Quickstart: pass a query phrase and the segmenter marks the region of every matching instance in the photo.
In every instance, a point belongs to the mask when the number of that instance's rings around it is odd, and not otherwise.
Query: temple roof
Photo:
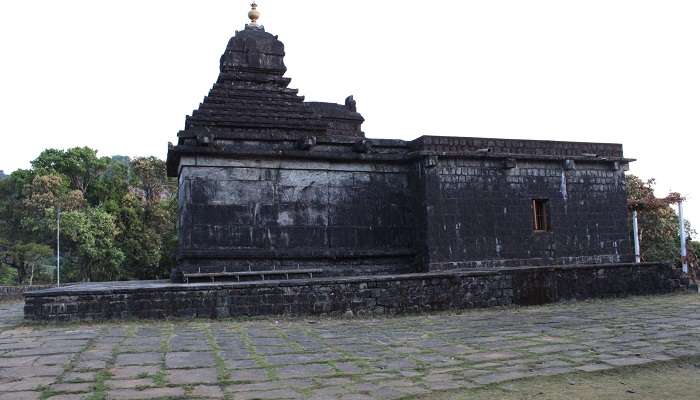
[[[185,131],[179,134],[180,138],[195,136],[203,130],[209,132],[244,133],[251,134],[250,130],[261,129],[267,131],[293,132],[301,135],[308,134],[323,134],[328,125],[304,105],[304,98],[298,95],[298,90],[288,88],[291,79],[282,77],[286,70],[284,63],[284,45],[274,36],[266,32],[263,27],[247,25],[245,30],[238,32],[229,42],[220,62],[220,74],[217,81],[205,99],[186,121]]]
[[[267,137],[271,134],[303,136],[338,135],[363,136],[359,126],[365,120],[354,110],[354,99],[351,106],[329,103],[304,103],[304,97],[298,94],[298,90],[289,88],[290,78],[283,77],[286,71],[284,45],[276,36],[269,33],[260,25],[250,23],[231,38],[220,60],[220,74],[215,84],[199,106],[186,120],[185,129],[178,134],[180,145],[187,138],[220,134],[229,138],[239,136],[251,137],[260,134]]]

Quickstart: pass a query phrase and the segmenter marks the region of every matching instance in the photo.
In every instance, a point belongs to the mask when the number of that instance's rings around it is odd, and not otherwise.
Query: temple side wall
[[[424,258],[431,271],[461,268],[500,267],[527,265],[611,263],[629,261],[630,248],[627,224],[626,194],[624,172],[613,163],[578,162],[566,169],[564,160],[520,160],[506,168],[503,160],[494,160],[441,157],[430,165],[424,161],[419,168],[425,193],[425,242]],[[546,200],[550,229],[544,233],[534,231],[533,199]]]
[[[26,294],[25,318],[29,320],[54,321],[113,320],[137,318],[156,319],[171,317],[185,317],[216,318],[267,315],[340,315],[352,311],[354,315],[373,314],[389,314],[474,308],[479,307],[541,304],[565,300],[613,297],[667,293],[682,289],[688,281],[682,279],[680,271],[663,264],[531,267],[473,272],[451,272],[369,277],[190,285],[152,284],[126,289],[92,287],[88,284],[75,287]]]
[[[180,270],[263,270],[308,267],[328,268],[335,275],[413,272],[414,234],[413,207],[408,189],[409,181],[406,166],[377,163],[351,163],[281,160],[241,160],[207,157],[182,159],[180,174],[180,219],[179,228],[180,250]]]

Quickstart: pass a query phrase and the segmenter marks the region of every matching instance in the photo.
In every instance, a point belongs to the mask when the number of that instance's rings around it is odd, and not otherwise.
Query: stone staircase
[[[250,281],[282,280],[297,279],[312,279],[315,274],[319,275],[324,271],[321,269],[297,269],[275,270],[249,271],[225,272],[201,272],[201,268],[199,272],[189,272],[183,273],[184,283],[206,282],[229,281],[239,282]]]

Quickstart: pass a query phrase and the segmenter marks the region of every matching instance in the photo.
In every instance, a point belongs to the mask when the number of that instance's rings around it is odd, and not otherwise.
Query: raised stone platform
[[[398,275],[224,283],[175,284],[164,281],[148,281],[83,284],[27,293],[25,297],[25,319],[50,321],[146,319],[177,317],[216,318],[267,315],[338,315],[351,311],[355,314],[390,314],[497,306],[542,304],[566,300],[668,293],[681,289],[685,284],[680,271],[665,263],[621,264],[529,267]]]

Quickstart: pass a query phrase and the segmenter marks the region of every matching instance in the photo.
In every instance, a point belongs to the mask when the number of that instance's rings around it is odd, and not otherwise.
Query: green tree
[[[96,150],[85,147],[77,147],[66,150],[48,149],[41,153],[32,163],[34,170],[38,173],[43,175],[57,173],[61,174],[67,177],[70,183],[71,188],[81,191],[84,198],[90,199],[90,190],[95,183],[99,178],[107,169],[111,160],[106,157],[98,158]]]
[[[163,196],[172,192],[167,175],[165,162],[154,157],[143,157],[132,160],[131,167],[135,177],[135,185],[147,204],[154,204],[160,201]]]
[[[130,192],[130,171],[128,163],[125,163],[118,159],[111,158],[106,160],[106,166],[104,171],[96,180],[90,190],[89,197],[89,204],[96,206],[101,206],[113,214],[116,214],[122,200]]]
[[[0,261],[0,285],[4,285],[9,286],[17,284],[18,280],[17,271],[13,269],[4,263]]]
[[[24,195],[26,187],[30,185],[35,175],[33,171],[25,170],[17,170],[10,175],[7,179],[0,181],[0,239],[4,242],[6,246],[19,242],[27,242],[32,241],[31,236],[24,230],[22,222],[26,216],[26,208]]]
[[[629,201],[633,204],[637,204],[640,209],[638,213],[638,221],[641,256],[642,260],[650,262],[657,261],[679,261],[680,236],[679,231],[679,221],[677,213],[671,206],[672,201],[667,201],[657,198],[654,193],[655,179],[644,181],[633,175],[626,175],[626,181]],[[691,225],[686,221],[687,232],[692,233]],[[681,198],[676,194],[671,194],[671,198]]]
[[[40,264],[33,255],[46,255],[46,249],[54,249],[56,244],[56,212],[59,207],[62,211],[62,277],[64,281],[83,281],[164,278],[175,263],[176,237],[176,216],[175,181],[167,178],[165,162],[154,157],[145,157],[132,160],[125,156],[99,157],[95,150],[83,146],[67,150],[47,149],[32,162],[32,169],[16,171],[0,182],[0,283],[12,279],[25,281],[31,274],[31,266]]]
[[[122,233],[120,239],[121,243],[126,255],[125,269],[129,272],[131,277],[142,279],[154,279],[166,277],[173,265],[176,239],[175,226],[175,209],[173,205],[174,183],[167,178],[165,162],[154,157],[135,158],[131,161],[132,181],[132,194],[125,196],[119,214],[119,224]]]
[[[125,268],[131,278],[148,279],[158,275],[158,271],[161,258],[161,239],[157,231],[150,225],[151,219],[141,201],[137,196],[131,194],[125,197],[124,202],[119,211],[118,224],[121,232],[118,241],[125,254]]]
[[[0,249],[0,253],[3,263],[16,270],[19,284],[24,284],[33,285],[35,274],[40,271],[40,266],[49,263],[53,255],[52,248],[44,244],[33,243],[14,244],[11,248]]]
[[[70,255],[75,258],[78,279],[82,281],[105,281],[118,280],[124,278],[125,274],[120,268],[124,259],[124,252],[117,246],[116,239],[119,233],[114,216],[97,207],[89,207],[84,209],[66,212],[62,217],[62,235],[69,250]]]
[[[39,175],[34,177],[30,185],[26,186],[25,199],[25,204],[28,208],[38,212],[60,208],[67,211],[81,208],[85,202],[81,191],[77,190],[71,190],[61,175]]]

